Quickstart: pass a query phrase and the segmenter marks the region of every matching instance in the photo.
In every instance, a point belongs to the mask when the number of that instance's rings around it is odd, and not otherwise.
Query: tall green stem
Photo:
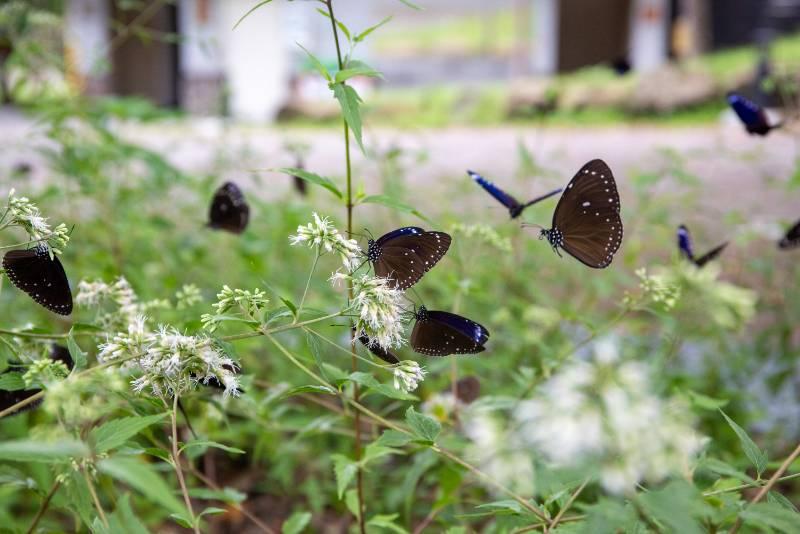
[[[173,405],[170,414],[171,418],[172,448],[172,457],[176,473],[187,510],[189,513],[195,534],[200,534],[199,528],[189,496],[182,469],[179,459],[179,455],[177,429],[177,413],[179,397],[176,393],[173,399]]]

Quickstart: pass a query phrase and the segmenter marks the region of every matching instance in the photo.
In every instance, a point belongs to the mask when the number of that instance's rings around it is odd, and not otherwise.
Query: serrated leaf
[[[354,372],[349,375],[349,379],[357,383],[362,386],[367,387],[374,392],[390,398],[402,400],[416,400],[415,396],[408,394],[397,389],[392,386],[380,383],[370,374],[363,372]]]
[[[441,430],[441,425],[438,421],[427,415],[415,411],[413,406],[410,406],[405,413],[406,421],[414,434],[422,440],[433,444]]]
[[[360,463],[362,466],[366,466],[370,462],[382,457],[389,455],[402,454],[402,451],[389,447],[384,446],[373,442],[366,446],[362,457]]]
[[[112,420],[99,427],[93,429],[89,435],[93,438],[94,448],[97,453],[102,453],[121,446],[131,438],[149,426],[158,422],[164,418],[167,414],[163,413],[150,416],[138,416],[126,417]]]
[[[348,509],[354,517],[358,520],[360,515],[358,495],[356,489],[351,489],[346,492],[345,497],[345,504]]]
[[[372,26],[357,34],[354,38],[354,42],[360,42],[364,40],[367,36],[387,23],[392,20],[392,16],[388,16],[378,23]],[[352,65],[353,62],[349,63]]]
[[[298,511],[293,513],[283,524],[281,530],[282,534],[300,534],[306,527],[309,523],[312,517],[311,513]]]
[[[0,375],[0,390],[11,391],[17,391],[24,390],[26,386],[23,377],[22,373],[14,372],[5,372]]]
[[[232,29],[235,30],[241,23],[241,22],[255,11],[264,5],[272,1],[273,0],[262,0],[249,10],[241,17],[236,22]],[[400,0],[404,1],[405,4],[405,0]]]
[[[68,462],[75,458],[82,458],[89,455],[89,449],[83,442],[67,439],[50,442],[23,439],[17,440],[0,442],[0,460],[30,462],[57,463]]]
[[[97,463],[98,470],[107,475],[134,488],[153,503],[166,509],[180,517],[185,517],[187,513],[184,506],[174,495],[172,490],[166,483],[163,474],[156,472],[151,465],[131,457],[118,457],[105,458]]]
[[[300,48],[305,52],[311,61],[314,67],[328,82],[332,82],[332,77],[325,66],[323,65],[321,61],[308,50],[304,47],[298,43],[297,43]]]
[[[333,88],[334,96],[339,102],[344,119],[352,131],[355,139],[359,146],[362,152],[366,155],[362,139],[362,129],[360,111],[360,106],[361,100],[355,89],[348,85],[343,83],[333,83],[332,88]]]
[[[389,208],[400,212],[412,214],[430,223],[430,220],[423,215],[423,214],[413,207],[395,199],[387,195],[370,195],[361,199],[360,203],[370,203],[379,204]]]
[[[77,343],[73,335],[73,329],[71,329],[67,338],[67,347],[74,364],[72,372],[74,373],[86,368],[87,366],[87,361],[86,354]]]
[[[778,505],[784,508],[793,512],[798,513],[798,509],[787,497],[780,493],[776,491],[769,491],[767,494],[767,501]]]
[[[401,447],[413,441],[413,437],[409,435],[392,429],[387,429],[382,434],[374,443],[388,447]]]
[[[765,452],[761,450],[749,436],[746,431],[727,416],[724,411],[720,410],[720,412],[737,435],[739,439],[745,454],[754,466],[759,476],[763,473],[767,466],[768,462],[768,458]]]
[[[740,514],[745,523],[751,526],[759,526],[766,530],[773,529],[786,534],[797,534],[800,523],[800,514],[787,509],[776,503],[763,502],[750,505]]]
[[[315,185],[321,186],[335,195],[337,198],[342,199],[343,197],[342,193],[336,185],[331,179],[302,169],[294,168],[281,168],[276,171],[298,177]]]
[[[199,447],[205,449],[210,448],[214,448],[226,451],[227,452],[235,454],[245,454],[247,451],[233,447],[228,446],[217,442],[206,440],[193,440],[183,445],[180,450],[185,451]]]
[[[330,456],[334,464],[334,469],[337,485],[337,493],[340,500],[343,496],[345,490],[356,475],[358,469],[358,465],[348,457],[340,454],[334,454]]]
[[[703,501],[695,488],[682,481],[669,482],[665,487],[655,491],[639,494],[637,498],[647,512],[668,527],[667,532],[679,532],[683,534],[701,534],[703,531],[698,520],[694,517],[697,513],[697,508],[702,506]]]
[[[297,312],[297,308],[292,301],[282,297],[280,297],[281,300],[291,312],[293,317],[296,318],[298,317]]]

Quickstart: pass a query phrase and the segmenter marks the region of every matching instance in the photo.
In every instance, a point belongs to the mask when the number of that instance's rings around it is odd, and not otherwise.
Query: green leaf
[[[349,458],[340,454],[334,454],[330,456],[334,464],[334,469],[337,485],[337,491],[339,499],[341,499],[345,490],[356,475],[358,468],[358,464],[354,462]]]
[[[423,9],[419,6],[413,3],[408,0],[397,0],[399,1],[408,7],[413,9],[415,10],[422,11]]]
[[[376,378],[370,374],[363,372],[354,372],[349,375],[349,379],[357,383],[362,386],[367,387],[374,392],[387,397],[400,400],[414,400],[418,397],[414,396],[401,391],[389,385],[378,382]]]
[[[97,463],[98,470],[102,473],[108,475],[117,480],[126,484],[135,489],[152,502],[181,517],[185,517],[187,513],[184,506],[175,496],[171,488],[166,484],[164,475],[158,472],[149,464],[132,457],[122,457],[118,456],[102,460]]]
[[[109,525],[107,530],[101,522],[96,519],[93,530],[95,533],[114,534],[148,534],[148,530],[135,515],[130,505],[130,495],[126,493],[117,501],[117,507],[113,514],[108,516]]]
[[[691,390],[686,391],[693,406],[701,409],[710,410],[717,410],[727,405],[729,401],[725,399],[717,399],[696,392]]]
[[[51,442],[24,439],[19,440],[0,442],[0,460],[30,462],[58,463],[70,461],[74,458],[88,457],[89,449],[83,442],[67,439]]]
[[[741,516],[745,523],[751,526],[758,526],[765,530],[769,530],[773,529],[786,534],[797,534],[800,523],[800,514],[787,509],[775,503],[765,502],[749,505],[741,514]]]
[[[709,470],[717,474],[733,478],[743,482],[750,483],[756,482],[751,477],[726,463],[717,459],[711,458],[704,458],[698,466]]]
[[[67,339],[67,347],[74,364],[72,372],[74,373],[87,367],[87,361],[86,354],[79,346],[74,338],[72,329],[71,329]]]
[[[775,491],[769,491],[767,495],[767,502],[773,503],[778,505],[788,510],[798,513],[797,507],[786,497],[782,494]]]
[[[352,131],[355,139],[363,153],[366,155],[362,139],[362,132],[360,112],[360,107],[361,99],[355,90],[350,86],[343,83],[334,83],[332,86],[335,98],[339,101],[343,116],[347,124]]]
[[[293,302],[285,298],[281,297],[280,298],[281,300],[291,312],[293,317],[297,318],[297,308],[293,303]]]
[[[240,25],[243,20],[259,8],[268,3],[272,0],[262,0],[252,8],[245,13],[235,24],[232,29],[234,30]],[[400,0],[403,1],[405,0]]]
[[[23,377],[22,373],[14,372],[5,372],[0,375],[0,390],[11,391],[17,391],[24,390],[26,386]]]
[[[293,513],[283,524],[281,530],[282,534],[300,534],[306,527],[309,523],[312,517],[311,513],[298,511]]]
[[[361,199],[359,203],[373,203],[382,205],[400,212],[409,213],[414,215],[428,222],[431,222],[423,214],[411,206],[395,199],[387,195],[369,195]]]
[[[198,518],[202,517],[206,515],[218,515],[223,514],[227,512],[227,510],[221,508],[215,507],[207,507],[197,515]]]
[[[701,534],[703,530],[695,516],[700,515],[702,503],[702,498],[695,488],[683,481],[675,481],[668,484],[663,488],[658,490],[640,494],[637,497],[644,509],[656,519],[668,527],[666,532],[679,532],[683,534]]]
[[[397,449],[380,445],[376,443],[371,443],[364,449],[364,454],[360,462],[361,466],[365,466],[370,462],[374,460],[388,455],[399,454],[403,454],[403,452]]]
[[[352,42],[352,40],[350,32],[346,25],[337,19],[333,19],[339,29],[347,38],[348,42]],[[331,16],[328,11],[326,11],[320,8],[317,8],[317,11],[325,17],[330,20]]]
[[[360,515],[358,495],[356,489],[351,489],[346,492],[345,497],[345,504],[347,508],[351,513],[358,521]]]
[[[214,490],[207,488],[193,488],[188,490],[189,495],[194,498],[208,500],[216,500],[228,503],[240,503],[247,499],[247,495],[231,487],[226,487],[220,490]]]
[[[491,512],[491,515],[525,515],[526,511],[519,502],[512,500],[501,500],[475,506],[477,510],[483,510]]]
[[[305,52],[311,61],[314,67],[328,82],[332,82],[333,78],[327,69],[320,60],[304,47],[298,43],[297,43],[300,48]]]
[[[134,416],[111,420],[103,425],[92,430],[90,434],[94,441],[95,445],[95,451],[99,454],[121,446],[131,438],[149,426],[158,422],[164,418],[167,414],[163,413],[150,416]]]
[[[233,454],[245,454],[246,451],[216,442],[207,440],[194,440],[185,444],[180,448],[181,452],[196,448],[204,448],[202,449],[213,448],[220,449]]]
[[[408,531],[395,523],[395,521],[400,514],[378,514],[369,519],[366,523],[367,526],[383,529],[400,534],[408,534]]]
[[[436,438],[441,430],[441,426],[438,421],[427,415],[415,411],[413,406],[410,406],[405,413],[406,421],[415,435],[425,442],[434,443]]]
[[[337,392],[331,388],[327,386],[319,385],[305,385],[292,388],[281,394],[280,398],[282,399],[303,393],[322,393],[330,395],[336,395]]]
[[[737,435],[744,450],[745,454],[755,467],[759,476],[763,473],[767,466],[768,460],[767,454],[758,447],[749,436],[744,429],[727,416],[724,411],[720,410],[720,412]]]
[[[326,189],[335,195],[337,198],[342,199],[343,197],[342,193],[331,179],[307,171],[302,169],[294,168],[281,168],[276,171],[298,177],[313,184],[318,185]]]
[[[365,76],[379,78],[383,77],[382,73],[365,64],[361,64],[356,66],[352,66],[336,72],[335,79],[338,84],[356,76]]]
[[[390,447],[401,447],[413,441],[413,437],[409,435],[392,429],[389,429],[384,431],[380,437],[374,442],[375,444]]]
[[[384,19],[378,23],[372,26],[357,34],[354,38],[354,42],[361,42],[369,35],[373,32],[387,23],[392,20],[392,16],[389,16]]]

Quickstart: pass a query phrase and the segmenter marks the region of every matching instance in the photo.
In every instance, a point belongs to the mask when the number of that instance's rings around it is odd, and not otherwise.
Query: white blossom
[[[52,249],[54,253],[60,254],[69,241],[69,231],[66,225],[62,223],[52,229],[46,218],[42,216],[38,207],[26,197],[16,197],[14,188],[9,192],[6,214],[9,218],[9,224],[21,226],[28,234],[31,241],[38,241]]]
[[[393,372],[394,374],[394,387],[397,389],[406,393],[416,390],[419,383],[423,381],[426,374],[426,370],[415,361],[409,360],[405,360],[395,365]]]
[[[363,254],[356,240],[345,238],[333,225],[327,217],[321,217],[315,212],[313,216],[313,222],[298,226],[296,235],[290,236],[291,245],[301,245],[305,244],[310,247],[316,247],[319,253],[334,252],[339,255],[346,270],[350,273],[360,265]]]
[[[354,296],[352,304],[357,311],[356,330],[365,333],[370,340],[371,344],[387,349],[402,346],[404,339],[403,310],[401,306],[403,299],[403,291],[390,287],[388,279],[364,275],[359,278],[353,278],[353,288]]]

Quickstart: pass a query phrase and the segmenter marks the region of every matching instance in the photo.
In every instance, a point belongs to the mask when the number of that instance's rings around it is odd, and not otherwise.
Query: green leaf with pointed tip
[[[441,426],[439,422],[427,415],[415,411],[413,405],[406,410],[406,421],[415,435],[425,442],[434,443],[441,430]]]
[[[344,83],[334,83],[332,86],[335,98],[339,101],[343,116],[347,124],[352,131],[355,139],[359,146],[362,152],[366,155],[362,139],[362,126],[360,112],[360,106],[361,100],[357,92],[350,86]]]
[[[20,391],[26,388],[22,373],[14,372],[5,372],[0,375],[0,390],[11,391]]]
[[[172,489],[168,486],[162,473],[158,472],[149,464],[132,457],[117,456],[98,461],[97,466],[99,471],[135,489],[153,503],[181,517],[186,517],[187,513],[184,506],[175,496]]]
[[[58,463],[70,461],[75,458],[82,458],[88,456],[90,450],[83,442],[67,439],[50,442],[24,439],[0,442],[0,460],[28,462]]]
[[[349,67],[337,72],[336,71],[335,80],[338,84],[356,76],[363,76],[379,78],[383,77],[382,73],[363,63],[358,65]]]
[[[241,17],[238,20],[235,24],[232,29],[235,30],[242,22],[246,18],[250,15],[255,11],[264,5],[272,1],[273,0],[262,0],[257,4],[249,10]],[[405,0],[399,0],[402,1],[405,3]]]
[[[303,169],[293,168],[281,168],[276,171],[287,174],[288,174],[322,187],[334,194],[337,198],[342,199],[343,197],[342,193],[331,179],[326,177],[321,176]]]
[[[770,531],[773,529],[778,532],[789,534],[794,534],[798,532],[798,525],[800,525],[800,514],[782,507],[779,503],[761,502],[749,506],[740,514],[745,524],[754,527],[762,527],[758,530]]]
[[[383,431],[382,435],[373,443],[388,447],[401,447],[413,441],[413,436],[395,430],[390,429]]]
[[[311,61],[314,67],[328,82],[332,82],[333,78],[327,69],[320,60],[304,47],[298,43],[298,45],[307,55]]]
[[[746,431],[727,416],[724,411],[720,410],[720,412],[737,435],[744,450],[745,454],[754,466],[758,474],[761,475],[767,467],[768,459],[767,454],[759,448],[749,436]]]
[[[312,517],[311,513],[299,511],[292,514],[283,524],[281,530],[282,534],[300,534],[308,525]]]
[[[341,499],[346,489],[355,476],[358,470],[358,464],[353,461],[349,458],[340,454],[334,454],[330,456],[334,464],[334,471],[337,484],[337,491],[339,499]]]
[[[337,392],[331,388],[327,386],[319,385],[305,385],[292,388],[281,394],[280,397],[282,399],[303,393],[321,393],[331,395],[336,395]]]
[[[354,38],[354,42],[360,42],[364,40],[367,36],[387,23],[392,20],[392,16],[388,16],[378,23],[372,26],[357,34]]]
[[[280,298],[281,300],[291,312],[293,317],[296,319],[298,317],[297,312],[297,308],[293,303],[291,300],[281,297]]]
[[[380,529],[390,531],[399,534],[408,534],[408,531],[394,522],[400,514],[377,514],[369,519],[366,524],[366,525],[375,529]]]
[[[90,434],[95,444],[95,452],[102,453],[118,447],[122,445],[145,428],[162,420],[167,414],[163,413],[150,416],[136,416],[114,419],[100,426],[93,429]]]
[[[77,343],[73,335],[73,329],[71,329],[67,339],[67,347],[74,364],[72,372],[74,373],[87,367],[87,361],[86,354]]]
[[[359,203],[370,203],[379,204],[400,212],[409,213],[414,215],[428,222],[432,222],[417,210],[411,206],[395,199],[387,195],[369,195],[361,199]]]
[[[247,451],[233,447],[228,446],[217,442],[206,440],[193,440],[183,445],[180,450],[182,452],[196,448],[200,448],[204,449],[213,448],[219,449],[234,454],[245,454]]]

